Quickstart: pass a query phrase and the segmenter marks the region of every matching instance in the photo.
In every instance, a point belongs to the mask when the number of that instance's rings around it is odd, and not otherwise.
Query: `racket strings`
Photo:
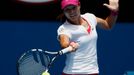
[[[41,75],[42,72],[46,70],[48,70],[48,66],[50,62],[50,59],[48,55],[47,55],[42,51],[34,50],[36,51],[28,51],[22,55],[20,59],[18,61],[18,66],[19,64],[18,69],[19,75]]]
[[[43,66],[48,67],[49,63],[50,63],[50,59],[48,55],[47,54],[42,51],[44,50],[38,49],[40,50],[36,51],[36,57],[38,57],[38,61],[40,61],[40,62]]]
[[[44,53],[40,52],[39,53],[40,59],[43,66],[47,66],[47,68],[50,62],[50,60],[49,56]]]

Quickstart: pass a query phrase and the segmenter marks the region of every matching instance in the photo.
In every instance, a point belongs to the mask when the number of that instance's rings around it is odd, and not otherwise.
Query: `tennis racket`
[[[18,75],[50,75],[49,70],[49,69],[54,61],[57,57],[66,53],[70,51],[69,50],[73,47],[70,46],[57,52],[55,52],[45,51],[41,49],[32,49],[22,54],[18,61],[17,62],[17,71]],[[51,58],[50,59],[50,55],[55,55]]]

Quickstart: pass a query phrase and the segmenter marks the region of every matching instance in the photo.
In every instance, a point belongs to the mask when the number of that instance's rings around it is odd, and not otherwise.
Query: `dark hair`
[[[57,20],[62,21],[60,22],[65,22],[66,18],[67,17],[63,14],[65,13],[61,13],[61,14],[57,16]]]

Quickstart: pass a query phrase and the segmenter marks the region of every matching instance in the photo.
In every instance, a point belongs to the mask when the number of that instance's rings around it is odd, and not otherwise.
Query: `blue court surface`
[[[134,75],[134,71],[128,71],[123,75]]]
[[[36,21],[0,21],[0,68],[0,75],[17,75],[16,70],[16,63],[21,54],[26,51],[32,48],[40,48],[46,50],[57,51],[61,49],[59,43],[57,39],[57,30],[58,26],[62,23],[54,21],[40,21],[42,22]],[[97,46],[98,50],[98,61],[100,69],[100,75],[134,75],[134,30],[134,23],[116,23],[116,24],[112,30],[106,30],[98,29],[98,42]],[[61,75],[63,67],[64,67],[65,55],[62,55],[64,56],[58,58],[50,69],[51,75]]]

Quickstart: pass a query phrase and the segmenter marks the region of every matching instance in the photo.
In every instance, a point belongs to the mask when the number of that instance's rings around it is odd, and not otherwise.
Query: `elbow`
[[[116,22],[110,21],[109,20],[106,24],[107,29],[110,30],[112,29],[115,23]]]
[[[111,30],[113,28],[113,24],[109,23],[106,23],[105,27],[104,28],[108,30]]]
[[[104,26],[103,29],[107,30],[111,30],[112,28],[113,27],[106,25],[108,26]]]

